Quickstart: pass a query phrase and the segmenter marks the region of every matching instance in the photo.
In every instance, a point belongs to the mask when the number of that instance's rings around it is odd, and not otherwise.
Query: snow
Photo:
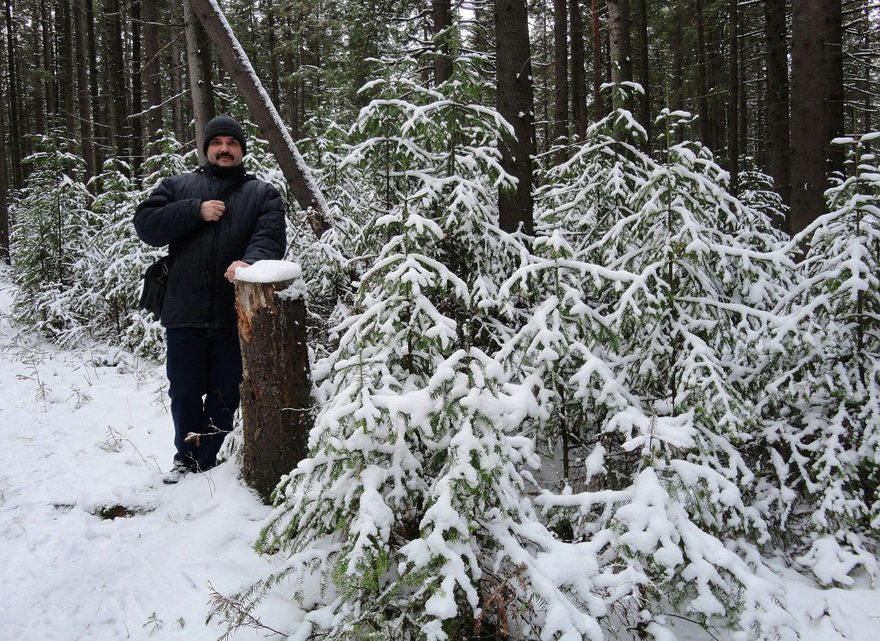
[[[300,266],[296,263],[280,260],[261,260],[247,267],[238,267],[235,274],[236,280],[253,283],[274,283],[278,282],[300,280],[302,277]]]
[[[163,366],[95,345],[71,352],[20,337],[8,322],[10,288],[0,270],[0,488],[0,641],[35,639],[101,641],[111,639],[213,641],[225,631],[217,621],[206,625],[212,588],[227,596],[261,577],[267,563],[253,552],[252,545],[269,510],[240,480],[235,464],[227,461],[208,473],[186,477],[178,485],[163,485],[161,473],[169,468],[174,453]],[[267,615],[277,629],[290,630],[297,615],[288,606],[282,619],[268,603]],[[245,630],[234,639],[266,639],[264,632]]]

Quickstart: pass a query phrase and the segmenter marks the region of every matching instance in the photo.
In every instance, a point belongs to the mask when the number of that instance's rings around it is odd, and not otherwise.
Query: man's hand
[[[237,260],[232,263],[227,269],[224,275],[229,282],[234,283],[235,281],[235,272],[238,267],[249,267],[250,265],[243,261]]]
[[[214,222],[219,221],[223,214],[225,209],[225,205],[223,201],[217,200],[209,200],[202,203],[200,207],[200,214],[202,219],[207,222]]]

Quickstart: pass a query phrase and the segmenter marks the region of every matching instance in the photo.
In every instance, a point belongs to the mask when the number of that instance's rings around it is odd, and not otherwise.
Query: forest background
[[[309,615],[303,628],[339,638],[501,638],[515,626],[522,638],[602,638],[612,620],[642,637],[671,638],[670,613],[748,637],[795,634],[765,560],[778,557],[827,586],[875,576],[880,474],[880,333],[877,135],[878,4],[870,0],[449,2],[228,2],[221,7],[326,197],[327,230],[317,238],[302,212],[291,206],[291,256],[302,264],[309,295],[317,406],[310,456],[277,490],[275,512],[256,546],[265,554],[286,554],[288,561],[227,608],[253,608],[276,583],[321,576],[320,596],[293,591]],[[223,111],[250,124],[249,168],[288,195],[288,186],[187,3],[104,0],[5,0],[0,120],[0,248],[16,279],[15,319],[63,344],[101,339],[153,357],[162,354],[161,327],[136,308],[140,274],[160,253],[138,244],[130,224],[134,207],[161,178],[194,167],[200,124]]]

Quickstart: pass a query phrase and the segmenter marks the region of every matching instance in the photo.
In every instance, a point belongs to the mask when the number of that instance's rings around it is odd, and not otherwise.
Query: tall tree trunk
[[[828,67],[824,59],[824,42],[827,14],[825,4],[828,0],[800,0],[792,5],[791,148],[791,172],[792,180],[790,233],[797,234],[825,211],[824,194],[826,183],[826,161],[825,154],[829,131],[825,104],[828,94]]]
[[[629,0],[608,0],[610,47],[610,53],[612,69],[611,74],[611,80],[615,85],[632,81],[631,17]],[[631,97],[621,103],[620,92],[614,89],[613,107],[630,109],[632,102]]]
[[[269,55],[269,94],[274,105],[281,105],[281,93],[280,70],[279,60],[280,54],[277,50],[278,43],[276,31],[280,28],[276,7],[273,0],[268,0],[264,2],[263,9],[265,13],[265,19],[267,44]]]
[[[601,91],[602,77],[602,36],[600,28],[599,9],[599,0],[592,0],[591,5],[592,41],[593,75],[594,111],[594,118],[597,120],[601,119],[605,113]]]
[[[86,21],[87,17],[83,0],[77,0],[74,5],[74,37],[75,58],[73,62],[76,71],[77,97],[77,105],[79,121],[79,133],[81,141],[83,155],[89,176],[95,175],[96,169],[95,146],[90,97],[89,73],[89,63],[86,33]]]
[[[266,137],[291,190],[300,206],[305,212],[314,233],[318,238],[330,228],[328,207],[310,171],[299,154],[284,124],[259,81],[248,59],[218,6],[210,0],[189,0],[195,14],[201,22],[216,48],[226,69],[252,114],[257,125]]]
[[[672,74],[670,90],[669,103],[670,107],[675,110],[684,110],[684,42],[681,21],[681,13],[680,9],[676,8],[673,13],[673,21],[671,34]]]
[[[585,48],[583,26],[579,0],[569,0],[571,51],[571,94],[572,108],[576,134],[581,141],[586,136],[587,122],[587,116],[585,66]]]
[[[132,164],[135,176],[139,174],[140,167],[143,161],[144,153],[143,108],[142,51],[141,28],[142,23],[141,4],[136,0],[130,4],[131,26],[131,94],[132,104],[129,118],[130,126],[130,145]]]
[[[553,28],[554,42],[554,115],[553,137],[556,144],[566,144],[568,137],[569,113],[568,106],[569,102],[568,79],[568,37],[566,0],[553,0],[554,16]]]
[[[450,33],[452,25],[451,16],[451,0],[432,0],[433,33],[435,50],[434,65],[434,75],[435,87],[452,78],[453,68],[453,59],[450,53],[450,43],[451,37]]]
[[[49,128],[54,127],[57,114],[57,89],[55,68],[54,43],[54,36],[52,30],[52,22],[49,15],[48,6],[49,0],[40,0],[40,17],[42,36],[42,50],[43,62],[42,67],[46,72],[47,76],[44,81],[44,88],[46,99],[46,110]]]
[[[708,144],[711,139],[711,134],[709,110],[709,90],[706,48],[706,34],[705,23],[704,0],[695,0],[696,23],[697,31],[696,35],[698,110],[701,134],[701,139]]]
[[[647,0],[638,0],[638,14],[639,20],[638,25],[640,37],[639,81],[644,92],[640,100],[639,121],[645,129],[647,136],[646,145],[650,146],[651,134],[651,100],[650,67],[648,39],[648,23]]]
[[[8,199],[9,187],[7,169],[7,158],[6,149],[0,149],[0,262],[10,263],[10,239],[9,218]],[[6,140],[6,126],[5,109],[0,106],[0,141]]]
[[[146,82],[146,97],[147,109],[146,120],[147,138],[153,138],[164,126],[162,99],[162,78],[161,59],[159,41],[159,16],[164,2],[160,0],[145,0],[142,4],[143,32],[144,36],[143,45],[145,62],[144,67],[144,75]]]
[[[125,82],[125,65],[124,58],[120,0],[106,0],[105,6],[104,39],[106,43],[105,56],[105,70],[107,82],[106,109],[109,128],[112,141],[114,156],[124,156],[127,149],[125,131],[125,119],[128,114],[127,100]]]
[[[727,104],[728,108],[727,121],[727,141],[731,191],[734,194],[738,193],[739,171],[739,89],[739,25],[738,0],[729,0],[729,24],[730,36],[729,59],[729,87]]]
[[[844,108],[845,100],[842,43],[842,0],[825,0],[825,32],[823,38],[823,49],[827,82],[826,109],[827,130],[826,147],[826,155],[829,171],[843,171],[845,154],[842,146],[829,144],[834,138],[842,136],[845,131]]]
[[[499,112],[514,128],[514,138],[506,140],[502,148],[502,167],[519,181],[514,191],[502,191],[499,195],[499,224],[503,230],[512,232],[520,228],[529,235],[534,234],[532,180],[532,159],[535,147],[534,105],[527,8],[525,0],[495,0],[496,57],[497,79],[496,105]]]
[[[184,0],[183,4],[186,36],[188,66],[195,130],[194,134],[197,152],[200,164],[204,164],[206,160],[203,150],[203,130],[206,124],[216,115],[211,70],[211,48],[207,33],[197,16],[194,4],[189,0]]]
[[[71,66],[75,60],[73,33],[72,25],[73,21],[72,0],[61,0],[56,18],[60,28],[58,34],[59,60],[59,78],[71,72]],[[59,124],[63,124],[67,132],[71,135],[78,130],[76,123],[76,115],[75,82],[68,76],[68,82],[58,82],[60,98],[61,118]]]
[[[184,114],[184,106],[185,102],[183,98],[185,84],[184,79],[185,57],[184,50],[185,38],[181,39],[182,32],[178,29],[170,36],[171,44],[169,52],[170,57],[171,83],[172,93],[175,97],[172,102],[172,129],[177,140],[184,141],[187,137],[187,126]],[[172,3],[172,22],[179,25],[182,20],[182,9],[178,3]]]
[[[104,150],[108,149],[110,144],[109,131],[101,107],[101,97],[99,91],[99,73],[97,63],[97,43],[95,21],[94,0],[85,0],[86,40],[86,47],[88,59],[88,80],[94,144],[94,164],[96,173],[102,169],[105,156]]]
[[[44,93],[45,83],[39,80],[34,82],[32,87],[33,91],[30,111],[34,118],[35,132],[41,134],[47,133],[45,108],[46,102]],[[44,48],[41,45],[41,36],[40,19],[32,21],[31,26],[33,46],[33,69],[42,69],[42,53]]]
[[[773,179],[775,188],[786,204],[791,204],[791,165],[790,142],[789,99],[788,54],[785,0],[764,0],[766,51],[766,135],[766,165],[768,173]]]
[[[12,165],[13,183],[13,188],[19,188],[23,182],[21,140],[22,131],[19,113],[19,95],[17,66],[15,29],[13,17],[13,0],[5,0],[6,35],[8,72],[7,81],[7,101],[9,109],[9,129],[10,151],[9,161]]]

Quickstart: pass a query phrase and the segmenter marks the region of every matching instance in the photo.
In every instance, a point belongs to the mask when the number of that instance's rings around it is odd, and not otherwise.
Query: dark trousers
[[[167,359],[167,373],[172,416],[175,429],[176,460],[197,465],[200,470],[208,470],[216,464],[216,457],[226,435],[232,430],[234,414],[240,404],[239,387],[242,380],[242,365],[237,328],[202,329],[185,327],[166,329]],[[188,433],[199,433],[198,443],[185,443]]]

